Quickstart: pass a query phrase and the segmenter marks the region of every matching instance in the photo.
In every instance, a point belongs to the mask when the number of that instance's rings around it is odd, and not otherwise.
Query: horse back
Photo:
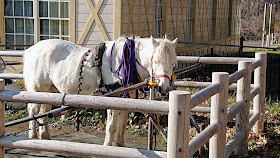
[[[54,86],[58,91],[62,92],[67,91],[67,87],[66,89],[65,86],[70,86],[76,82],[78,82],[77,76],[79,75],[79,69],[81,61],[84,55],[89,49],[89,48],[82,47],[70,42],[56,39],[47,40],[41,41],[36,44],[25,51],[24,56],[24,74],[25,82],[27,90],[36,91],[51,91],[47,89]]]

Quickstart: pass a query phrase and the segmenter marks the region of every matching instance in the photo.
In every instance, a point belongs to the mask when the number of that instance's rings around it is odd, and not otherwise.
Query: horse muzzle
[[[163,89],[160,85],[158,88],[158,92],[162,95],[160,96],[165,96],[170,92],[171,88],[172,87],[167,87],[167,89]]]

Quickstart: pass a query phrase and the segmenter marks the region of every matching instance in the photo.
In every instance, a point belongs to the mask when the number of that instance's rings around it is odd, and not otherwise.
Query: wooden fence
[[[207,64],[238,64],[238,71],[230,75],[223,73],[213,73],[212,80],[212,84],[207,83],[180,81],[174,84],[178,86],[206,88],[191,96],[191,109],[211,97],[211,108],[206,108],[200,107],[199,112],[211,112],[210,125],[191,141],[189,145],[189,154],[192,155],[197,151],[199,147],[206,143],[210,138],[210,153],[209,157],[229,157],[231,153],[235,150],[235,154],[240,155],[244,155],[248,153],[248,137],[249,129],[253,127],[253,131],[257,133],[263,130],[263,120],[265,97],[266,67],[267,53],[256,53],[255,58],[232,58],[228,57],[224,58],[210,57],[178,57],[179,62],[191,63],[195,63],[197,62]],[[237,133],[229,143],[225,144],[226,137],[225,137],[227,121],[231,120],[236,115],[236,129]],[[228,89],[237,89],[237,101],[235,105],[227,109],[227,100]],[[254,83],[252,86],[251,75],[254,71]],[[253,99],[253,110],[251,110],[250,103]],[[236,80],[238,84],[235,84]]]
[[[177,57],[180,62],[194,63],[198,61],[201,63],[226,64],[238,64],[238,71],[230,75],[228,73],[220,72],[213,73],[213,79],[212,84],[197,93],[192,95],[188,92],[184,91],[174,91],[170,92],[169,102],[163,101],[142,100],[122,98],[103,97],[78,95],[67,95],[56,93],[13,91],[4,90],[4,81],[1,79],[0,90],[0,137],[0,157],[4,157],[4,148],[11,148],[37,150],[88,156],[115,157],[168,157],[172,158],[181,157],[189,157],[195,153],[198,149],[210,139],[210,153],[209,157],[218,158],[228,157],[235,149],[235,153],[245,155],[248,151],[248,133],[250,128],[254,126],[254,131],[259,133],[263,128],[263,118],[265,94],[266,64],[266,53],[257,53],[254,59],[250,58],[223,58],[223,59],[211,57]],[[4,136],[4,101],[14,102],[31,103],[41,103],[55,105],[64,105],[74,107],[123,110],[141,112],[168,114],[168,129],[167,152],[136,149],[89,144],[50,140],[44,140]],[[195,112],[211,112],[210,119],[211,121],[209,126],[189,142],[189,125],[190,111]],[[226,145],[226,127],[227,121],[232,119],[236,115],[236,125],[237,133],[230,142]],[[237,103],[227,110],[228,88],[237,88]],[[210,98],[211,96],[211,107],[196,107],[200,104]],[[254,84],[251,86],[251,75],[254,70]],[[253,110],[250,111],[250,102],[253,98]]]

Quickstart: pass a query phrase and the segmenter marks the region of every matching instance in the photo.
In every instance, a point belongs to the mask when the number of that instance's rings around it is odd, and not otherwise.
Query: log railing
[[[189,154],[192,155],[206,142],[210,139],[209,156],[214,158],[219,157],[229,157],[234,150],[236,155],[243,155],[248,153],[248,133],[250,128],[254,126],[254,131],[259,132],[263,130],[263,118],[265,94],[266,64],[266,53],[256,53],[255,59],[249,58],[236,58],[198,57],[193,57],[189,58],[185,57],[178,57],[179,62],[196,63],[199,59],[199,63],[212,64],[238,64],[238,71],[224,78],[219,80],[219,82],[215,82],[218,78],[227,74],[221,74],[214,76],[218,74],[213,73],[213,79],[212,84],[208,83],[181,81],[175,82],[175,86],[205,88],[192,96],[191,105],[192,108],[207,100],[211,95],[211,109],[207,107],[196,107],[199,112],[211,112],[210,125],[190,142],[189,149]],[[236,125],[237,133],[229,143],[225,144],[226,136],[225,138],[226,130],[226,122],[232,119],[236,115]],[[237,89],[237,101],[235,105],[227,109],[227,102],[221,103],[227,98],[227,94],[222,91],[228,91],[228,89]],[[254,84],[251,86],[251,75],[254,71]],[[250,101],[254,99],[253,106],[253,110],[250,110]],[[223,86],[225,82],[228,85]],[[214,126],[218,126],[217,127],[213,129]]]
[[[4,148],[6,147],[11,148],[24,149],[48,151],[62,153],[68,153],[86,156],[118,157],[165,157],[169,155],[168,157],[188,157],[188,140],[188,136],[189,118],[190,106],[190,93],[185,91],[174,91],[170,93],[170,102],[164,102],[148,100],[106,97],[75,95],[66,95],[58,93],[31,92],[17,91],[10,91],[4,90],[4,82],[3,78],[0,82],[3,88],[0,92],[0,113],[1,111],[0,120],[0,132],[1,136],[0,140],[1,156],[4,157]],[[72,107],[94,108],[103,109],[110,109],[142,112],[168,114],[170,115],[168,122],[174,126],[173,128],[169,128],[168,135],[168,152],[152,151],[145,150],[96,145],[49,140],[43,140],[12,137],[4,136],[4,127],[5,129],[4,120],[4,101],[14,102],[47,104],[56,105],[66,105]]]
[[[235,73],[230,75],[227,73],[213,73],[213,80],[211,85],[197,93],[191,96],[190,93],[182,91],[171,91],[169,98],[169,102],[120,98],[59,94],[39,92],[9,91],[4,90],[4,81],[0,81],[0,113],[0,157],[4,157],[4,147],[23,149],[39,150],[63,153],[68,153],[85,156],[120,157],[189,157],[210,139],[210,157],[228,157],[235,149],[235,153],[245,155],[248,151],[248,130],[257,122],[253,130],[257,132],[262,130],[265,88],[266,53],[257,53],[255,59],[249,58],[224,58],[221,60],[210,56],[209,61],[205,56],[199,59],[199,63],[224,64],[239,64],[239,70]],[[103,146],[80,143],[72,143],[61,141],[31,139],[10,137],[4,136],[4,101],[14,102],[33,103],[59,105],[66,105],[72,107],[124,110],[151,113],[168,114],[168,129],[167,152],[157,151],[149,151],[145,150]],[[211,112],[210,125],[197,136],[189,142],[189,135],[188,131],[189,125],[190,111],[203,112]],[[237,133],[230,142],[226,145],[226,123],[237,114],[237,124],[242,128],[237,128]],[[230,85],[235,83],[233,82],[237,81],[237,103],[232,107],[227,109],[228,90]],[[211,107],[195,107],[211,97]],[[182,61],[197,61],[198,57],[190,60],[185,57],[177,57]],[[250,75],[254,70],[254,87],[251,86],[251,79]],[[249,103],[253,98],[253,111],[249,110]],[[56,144],[56,147],[48,144]],[[250,113],[252,113],[252,117],[250,119]]]

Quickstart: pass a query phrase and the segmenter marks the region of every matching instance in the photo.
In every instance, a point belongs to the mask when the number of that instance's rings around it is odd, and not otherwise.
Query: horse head
[[[165,36],[163,39],[159,40],[155,40],[155,39],[151,37],[152,42],[154,47],[154,51],[151,59],[151,63],[150,65],[151,69],[149,70],[150,76],[153,76],[156,80],[158,84],[159,88],[159,92],[163,95],[166,95],[170,90],[172,79],[173,71],[175,66],[176,68],[177,64],[177,59],[176,50],[175,50],[177,42],[177,37],[175,40],[171,41]]]

